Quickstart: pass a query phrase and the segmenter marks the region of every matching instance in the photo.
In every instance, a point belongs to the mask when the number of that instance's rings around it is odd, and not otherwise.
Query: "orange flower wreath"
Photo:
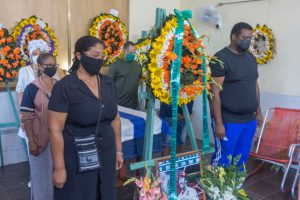
[[[21,62],[20,64],[21,57],[21,53],[20,49],[13,40],[12,36],[8,34],[8,30],[4,28],[1,28],[0,31],[0,82],[5,81],[10,81],[15,78],[17,77],[19,68],[21,67]]]

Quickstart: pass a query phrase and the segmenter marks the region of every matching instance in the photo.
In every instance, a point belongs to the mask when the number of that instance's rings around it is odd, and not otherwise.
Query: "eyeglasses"
[[[58,68],[59,66],[59,64],[40,64],[42,65],[46,68],[51,68],[49,67]]]
[[[85,54],[89,56],[89,57],[101,59],[105,59],[106,57],[107,56],[103,53],[97,52],[93,53],[87,52],[82,52]]]

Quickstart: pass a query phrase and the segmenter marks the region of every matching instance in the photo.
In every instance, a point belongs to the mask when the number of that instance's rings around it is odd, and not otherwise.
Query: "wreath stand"
[[[1,133],[1,129],[4,128],[16,127],[18,128],[20,124],[20,121],[18,113],[16,108],[15,105],[10,88],[9,84],[7,80],[5,80],[6,91],[8,95],[11,106],[12,107],[15,120],[14,122],[6,123],[0,123],[0,150],[1,162],[1,166],[5,165],[4,164],[3,157],[2,144]],[[25,146],[25,142],[24,140],[24,144]],[[27,152],[26,155],[28,155]],[[25,150],[26,152],[26,147]]]
[[[144,140],[143,157],[143,161],[130,164],[130,170],[135,170],[147,167],[150,168],[155,166],[155,159],[152,158],[153,152],[153,131],[154,127],[155,105],[155,98],[151,93],[149,88],[146,88],[146,92],[141,92],[142,99],[147,99],[147,113],[145,133]],[[213,150],[210,145],[210,140],[208,124],[207,93],[205,89],[202,94],[203,108],[203,112],[202,123],[203,127],[202,140],[202,149],[201,154],[211,153]],[[191,121],[190,116],[187,105],[182,105],[183,112],[186,125],[189,136],[193,150],[199,150],[197,143]],[[162,21],[166,18],[165,9],[156,8],[156,16],[155,29],[159,29],[162,25]],[[202,69],[205,74],[206,72],[206,62],[202,62]],[[207,79],[205,75],[203,77],[204,88],[207,83]],[[142,38],[146,37],[145,30],[142,33]],[[155,34],[153,30],[149,32],[152,36]],[[152,170],[147,170],[150,172]]]

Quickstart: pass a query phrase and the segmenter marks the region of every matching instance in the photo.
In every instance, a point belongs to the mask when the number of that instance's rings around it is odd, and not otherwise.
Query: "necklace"
[[[84,77],[84,76],[79,70],[78,74],[79,73],[81,79],[87,83],[88,84],[92,86],[93,87],[95,87],[95,85],[94,81],[88,78]]]

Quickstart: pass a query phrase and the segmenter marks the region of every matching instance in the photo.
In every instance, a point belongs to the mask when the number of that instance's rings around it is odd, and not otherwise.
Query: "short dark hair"
[[[40,64],[44,64],[44,61],[47,59],[51,57],[51,58],[55,58],[52,54],[48,53],[42,53],[38,56],[37,61],[37,63]]]
[[[230,38],[231,39],[232,39],[232,35],[237,34],[235,35],[239,35],[241,34],[241,30],[243,29],[247,29],[252,31],[253,30],[252,26],[247,23],[243,22],[238,22],[240,23],[236,23],[233,27],[231,31]]]
[[[130,45],[131,46],[135,46],[135,44],[133,42],[129,41],[128,41],[124,44],[123,48],[126,49],[128,49]]]

